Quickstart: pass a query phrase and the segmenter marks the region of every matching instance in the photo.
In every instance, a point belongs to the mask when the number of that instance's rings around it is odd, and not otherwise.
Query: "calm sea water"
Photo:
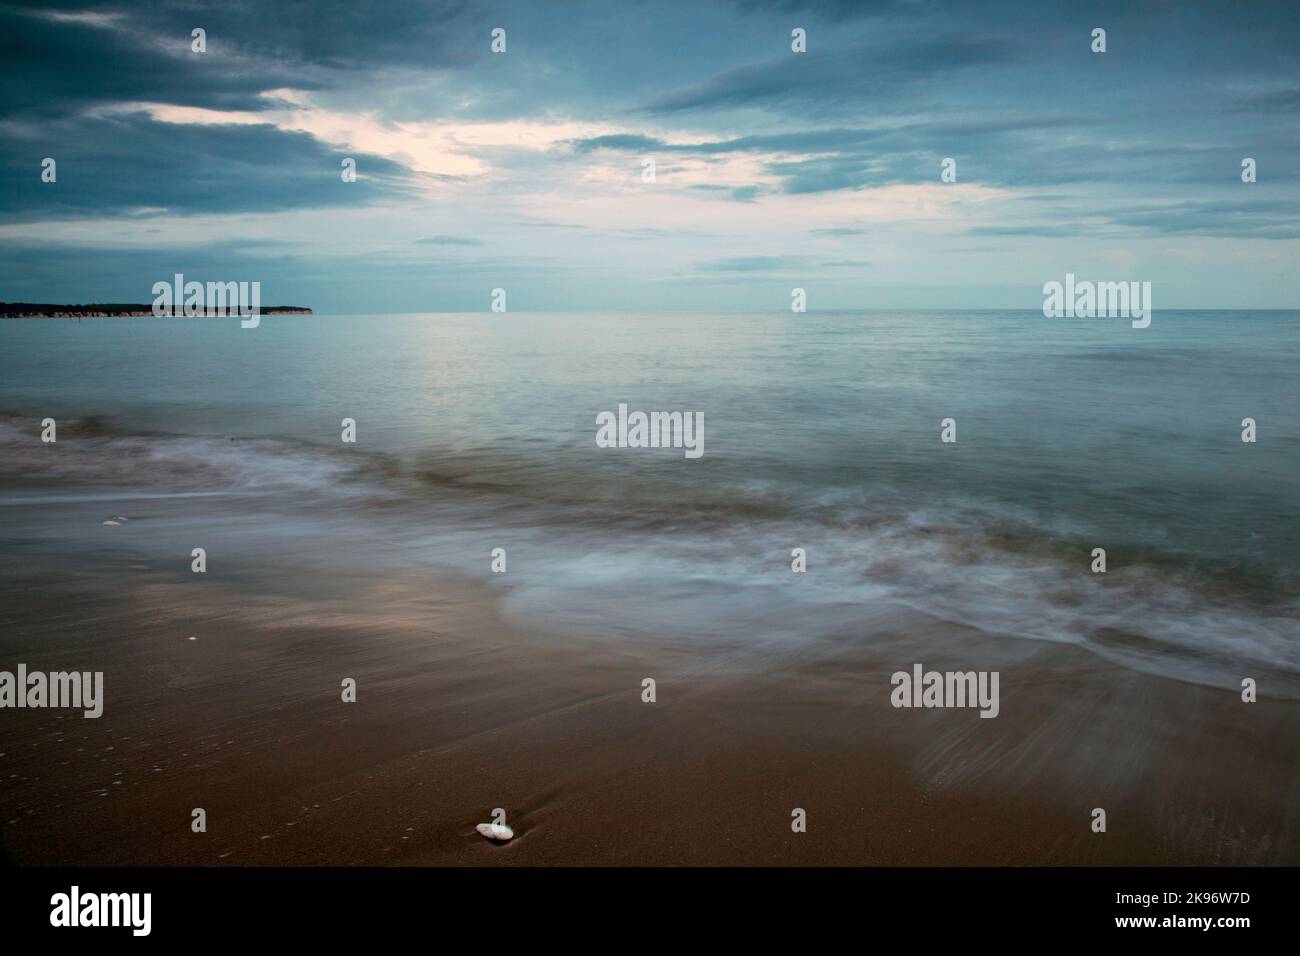
[[[317,530],[331,561],[381,567],[486,571],[491,547],[508,547],[513,611],[567,626],[637,636],[664,631],[707,639],[793,641],[852,625],[854,610],[891,601],[1001,634],[1082,645],[1123,664],[1228,687],[1255,668],[1300,694],[1300,313],[1159,312],[1145,331],[1120,320],[1045,319],[1039,313],[557,314],[267,317],[255,331],[223,318],[0,321],[0,471],[9,505],[110,489],[155,495],[235,493],[289,535]],[[703,412],[705,456],[690,461],[677,449],[597,449],[595,416],[624,402],[632,409]],[[36,439],[44,416],[60,420],[58,456]],[[792,547],[808,550],[809,574],[790,573]],[[358,444],[339,442],[342,418],[357,420]],[[1107,549],[1108,573],[1089,572],[1094,547]],[[940,443],[941,419],[956,419],[957,443]],[[1241,420],[1258,421],[1258,442],[1241,442]]]

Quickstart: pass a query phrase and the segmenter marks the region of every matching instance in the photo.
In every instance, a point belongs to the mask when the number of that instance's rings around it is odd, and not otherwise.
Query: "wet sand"
[[[96,721],[70,711],[0,711],[0,843],[11,862],[30,865],[563,865],[1300,864],[1300,705],[1268,699],[1244,705],[1237,694],[1134,673],[1070,647],[992,637],[895,606],[866,608],[853,632],[776,651],[770,643],[694,646],[687,635],[648,645],[614,636],[549,633],[502,619],[497,582],[411,573],[304,574],[280,561],[244,557],[237,577],[190,575],[184,563],[110,548],[91,561],[19,543],[1,556],[0,668],[104,670],[106,713]],[[933,669],[999,669],[1002,712],[981,720],[976,710],[892,709],[889,675],[918,661]],[[509,845],[492,845],[473,831],[500,806],[518,836]],[[1093,807],[1107,810],[1107,833],[1090,831]],[[207,811],[207,834],[190,832],[194,807]],[[345,676],[358,682],[357,703],[339,700]],[[807,833],[791,832],[793,808],[807,810]],[[657,680],[657,702],[640,700],[644,677]]]

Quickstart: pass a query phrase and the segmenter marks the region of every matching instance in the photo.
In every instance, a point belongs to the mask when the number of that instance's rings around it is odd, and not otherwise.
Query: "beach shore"
[[[1239,694],[1137,673],[1068,646],[990,636],[896,606],[866,607],[852,632],[785,649],[692,643],[687,635],[652,644],[524,627],[498,613],[503,584],[461,577],[366,572],[306,576],[278,561],[242,556],[238,576],[194,575],[174,558],[109,542],[98,552],[62,553],[52,531],[40,547],[1,550],[0,664],[105,671],[104,717],[88,720],[75,711],[13,710],[2,713],[0,843],[11,862],[25,865],[599,865],[1160,865],[1299,864],[1300,709],[1294,701],[1241,702]],[[907,710],[890,706],[890,673],[916,664],[1000,670],[1002,708],[994,720],[969,709]],[[493,846],[473,831],[499,806],[517,837]],[[105,506],[91,503],[60,508],[63,519],[93,524]],[[10,536],[43,535],[31,517],[11,523]],[[207,833],[191,832],[191,810],[206,810]],[[341,702],[340,683],[357,680],[357,703]],[[1106,809],[1107,833],[1091,832],[1092,810]],[[807,812],[807,833],[791,832],[793,809]],[[640,699],[645,677],[657,680],[655,703]]]

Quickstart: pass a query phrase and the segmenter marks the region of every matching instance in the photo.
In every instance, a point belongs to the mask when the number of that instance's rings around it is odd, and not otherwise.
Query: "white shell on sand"
[[[485,823],[476,825],[477,832],[489,839],[496,841],[508,841],[512,839],[514,835],[513,830],[509,827],[501,824],[489,823]]]
[[[113,520],[107,520],[102,522],[102,526],[115,527],[120,526],[120,522]]]

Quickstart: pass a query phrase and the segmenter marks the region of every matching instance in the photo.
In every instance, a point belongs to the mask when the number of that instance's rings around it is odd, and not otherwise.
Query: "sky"
[[[1044,283],[1065,278],[1151,282],[1154,309],[1300,307],[1300,2],[985,2],[725,0],[370,3],[365,2],[141,2],[0,4],[0,301],[152,302],[152,285],[179,272],[199,281],[261,281],[263,304],[304,304],[321,313],[488,311],[496,287],[514,310],[784,310],[801,287],[809,309],[1042,308]],[[1257,182],[1241,182],[1244,158],[1256,160]],[[1106,52],[1092,52],[1094,28],[1106,30]],[[793,52],[792,30],[805,30],[807,52]],[[42,182],[43,159],[55,159],[56,181]],[[955,160],[956,182],[941,181],[944,159]],[[206,52],[192,50],[194,28],[205,30]],[[505,30],[505,52],[493,52],[493,30]],[[356,181],[344,182],[344,159],[355,160]]]

